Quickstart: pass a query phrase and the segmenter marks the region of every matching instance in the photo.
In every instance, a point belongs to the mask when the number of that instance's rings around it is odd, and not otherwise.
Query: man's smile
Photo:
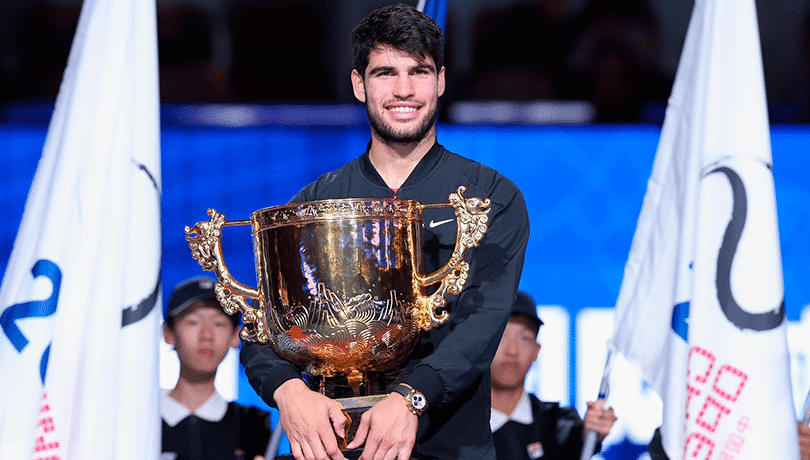
[[[395,118],[400,119],[411,119],[418,112],[422,105],[411,103],[394,103],[392,104],[388,104],[385,106],[386,110],[393,114]]]

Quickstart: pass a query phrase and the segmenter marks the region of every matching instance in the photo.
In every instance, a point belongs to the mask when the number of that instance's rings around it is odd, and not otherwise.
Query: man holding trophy
[[[220,281],[218,298],[228,312],[242,311],[244,324],[241,360],[252,386],[269,405],[277,407],[295,459],[342,459],[362,448],[361,459],[496,459],[490,429],[490,365],[508,318],[520,278],[529,231],[525,200],[515,185],[496,171],[450,152],[437,143],[435,124],[439,97],[444,93],[443,33],[432,19],[410,6],[399,4],[374,10],[353,30],[354,69],[351,76],[355,97],[366,105],[372,136],[366,152],[337,171],[326,174],[299,192],[286,206],[259,211],[251,215],[260,289],[251,289],[229,278],[217,239],[225,217],[209,209],[212,220],[186,229],[192,250],[202,267],[216,271]],[[341,388],[372,397],[353,433],[347,433],[347,400]],[[250,308],[243,298],[258,299],[261,309]],[[424,287],[441,281],[441,286],[430,295]],[[466,249],[474,247],[470,258],[465,258]]]

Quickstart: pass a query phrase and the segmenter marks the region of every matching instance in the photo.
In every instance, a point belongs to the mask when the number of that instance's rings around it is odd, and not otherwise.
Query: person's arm
[[[240,352],[240,360],[250,383],[258,395],[270,406],[279,408],[274,396],[275,391],[285,382],[292,379],[302,380],[302,371],[291,363],[278,356],[270,346],[243,340]],[[318,183],[316,182],[299,191],[288,203],[298,203],[312,200]]]
[[[428,402],[427,411],[453,401],[488,371],[508,319],[520,279],[529,232],[528,214],[522,194],[505,178],[490,194],[493,203],[488,230],[478,248],[472,249],[470,276],[464,290],[450,309],[451,320],[442,327],[449,330],[431,354],[404,371],[398,380],[424,393]]]
[[[584,444],[585,423],[575,408],[567,408],[557,407],[554,428],[554,440],[556,444],[552,449],[556,449],[557,453],[557,458],[572,460],[579,460]],[[596,444],[595,453],[601,449],[601,440]]]
[[[415,443],[418,424],[418,417],[409,410],[404,398],[399,393],[390,393],[388,397],[376,404],[362,415],[360,424],[353,440],[346,448],[353,449],[365,445],[362,458],[366,459],[387,458],[385,459],[409,460]]]
[[[330,458],[336,460],[344,460],[337,443],[336,435],[345,436],[345,425],[346,419],[338,403],[308,388],[301,377],[301,371],[291,363],[279,357],[269,346],[243,341],[240,358],[250,382],[257,393],[266,403],[279,409],[280,421],[290,443],[291,451],[296,459],[311,458]]]
[[[450,310],[451,320],[441,328],[449,328],[447,333],[431,354],[407,368],[397,380],[423,393],[427,400],[427,412],[451,402],[488,371],[510,312],[519,281],[529,234],[528,215],[523,197],[511,183],[503,178],[502,188],[495,190],[491,197],[493,203],[501,203],[490,213],[490,227],[479,247],[473,250],[470,278],[464,290]],[[416,416],[410,413],[401,395],[393,394],[363,414],[358,434],[348,448],[359,447],[365,440],[364,458],[373,458],[365,453],[369,449],[377,454],[374,458],[395,458],[384,455],[395,452],[397,459],[407,459],[413,446],[417,427]]]
[[[561,458],[576,460],[580,458],[587,431],[592,429],[598,433],[598,441],[595,447],[594,453],[599,452],[602,440],[608,433],[616,419],[612,408],[605,409],[605,401],[596,402],[590,401],[584,419],[580,418],[578,412],[572,408],[558,408],[559,412],[555,428],[555,439],[559,446]]]
[[[279,409],[280,417],[279,423],[284,430],[290,443],[291,452],[296,459],[311,458],[330,458],[336,460],[345,460],[338,446],[336,435],[345,437],[346,417],[338,403],[308,388],[302,378],[301,370],[291,363],[278,356],[270,346],[243,340],[240,356],[248,380],[258,395],[269,405]],[[311,201],[316,184],[312,184],[301,191],[291,199],[290,203]]]
[[[311,391],[301,379],[290,379],[277,388],[273,396],[278,405],[280,416],[280,421],[290,443],[292,453],[296,459],[325,458],[336,460],[345,460],[338,445],[336,435],[345,438],[347,428],[349,421],[337,402],[317,392]]]

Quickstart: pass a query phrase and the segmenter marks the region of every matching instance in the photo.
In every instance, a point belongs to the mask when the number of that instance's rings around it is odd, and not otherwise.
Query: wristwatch
[[[409,411],[417,416],[421,415],[424,410],[427,406],[427,401],[424,394],[403,384],[399,384],[391,391],[400,394],[405,398]]]

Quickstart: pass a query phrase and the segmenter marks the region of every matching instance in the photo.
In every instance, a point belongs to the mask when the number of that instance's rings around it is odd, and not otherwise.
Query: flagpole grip
[[[595,452],[598,441],[598,433],[594,430],[588,430],[584,441],[581,453],[580,460],[590,460]],[[609,389],[609,379],[611,367],[611,351],[609,347],[607,352],[607,356],[599,391],[597,401],[603,401],[606,399]]]
[[[186,237],[194,258],[204,270],[214,271],[219,281],[215,286],[217,299],[228,314],[235,314],[240,310],[246,327],[242,328],[240,334],[244,339],[265,344],[269,342],[268,328],[264,312],[249,305],[248,300],[260,300],[260,293],[258,289],[252,288],[237,281],[232,277],[224,260],[221,243],[222,227],[227,226],[249,224],[249,221],[240,221],[226,222],[224,215],[211,208],[206,212],[211,217],[209,221],[199,222],[191,227],[185,226]]]

